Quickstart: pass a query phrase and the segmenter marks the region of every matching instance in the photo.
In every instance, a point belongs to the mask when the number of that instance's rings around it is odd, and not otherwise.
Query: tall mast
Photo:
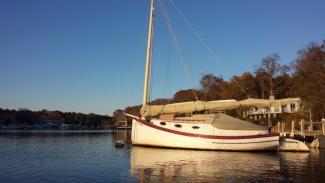
[[[151,65],[152,44],[153,30],[154,12],[154,0],[150,0],[150,13],[149,22],[148,39],[146,55],[146,66],[145,71],[144,86],[143,101],[143,105],[146,105],[148,102],[149,84],[149,76]]]

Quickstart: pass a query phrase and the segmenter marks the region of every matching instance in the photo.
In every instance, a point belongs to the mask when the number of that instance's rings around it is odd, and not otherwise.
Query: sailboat
[[[279,145],[279,137],[278,133],[271,133],[268,128],[232,117],[220,112],[209,114],[193,114],[205,111],[222,111],[232,109],[239,107],[241,103],[235,100],[199,101],[195,101],[162,105],[150,105],[148,101],[149,76],[151,65],[152,43],[154,15],[154,0],[150,0],[150,6],[149,25],[145,75],[143,97],[143,104],[141,110],[141,117],[125,114],[132,118],[132,125],[131,140],[133,145],[138,145],[159,147],[172,148],[192,149],[215,150],[249,151],[266,150],[277,150]],[[182,114],[192,114],[190,117]]]

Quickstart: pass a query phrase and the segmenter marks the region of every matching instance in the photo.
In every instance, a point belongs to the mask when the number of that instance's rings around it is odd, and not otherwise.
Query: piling
[[[291,132],[290,137],[294,137],[295,129],[295,122],[296,121],[292,120],[291,125]]]
[[[300,131],[301,137],[302,135],[305,139],[305,121],[302,119],[301,118],[300,125]]]
[[[325,119],[323,119],[322,122],[322,127],[323,135],[325,135]]]
[[[286,136],[286,133],[284,131],[285,127],[285,123],[281,122],[281,130],[282,136]]]
[[[309,124],[308,129],[309,131],[313,131],[313,121],[310,121]]]

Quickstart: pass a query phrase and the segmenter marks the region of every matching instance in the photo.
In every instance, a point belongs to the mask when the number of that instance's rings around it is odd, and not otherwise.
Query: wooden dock
[[[296,125],[297,122],[293,121],[291,123],[291,129],[286,129],[285,127],[285,123],[279,122],[278,122],[277,126],[277,130],[274,130],[274,132],[276,132],[280,133],[280,136],[288,136],[288,135],[292,137],[296,135],[299,135],[304,138],[308,137],[312,137],[316,138],[316,137],[321,135],[325,135],[325,120],[324,120],[320,122],[307,122],[303,120],[299,121],[299,127],[297,130]]]

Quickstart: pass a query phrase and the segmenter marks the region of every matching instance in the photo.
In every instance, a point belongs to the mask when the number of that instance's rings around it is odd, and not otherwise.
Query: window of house
[[[266,107],[265,110],[265,112],[270,112],[270,108],[268,107]]]
[[[295,111],[296,107],[295,104],[291,104],[290,107],[291,111]]]

